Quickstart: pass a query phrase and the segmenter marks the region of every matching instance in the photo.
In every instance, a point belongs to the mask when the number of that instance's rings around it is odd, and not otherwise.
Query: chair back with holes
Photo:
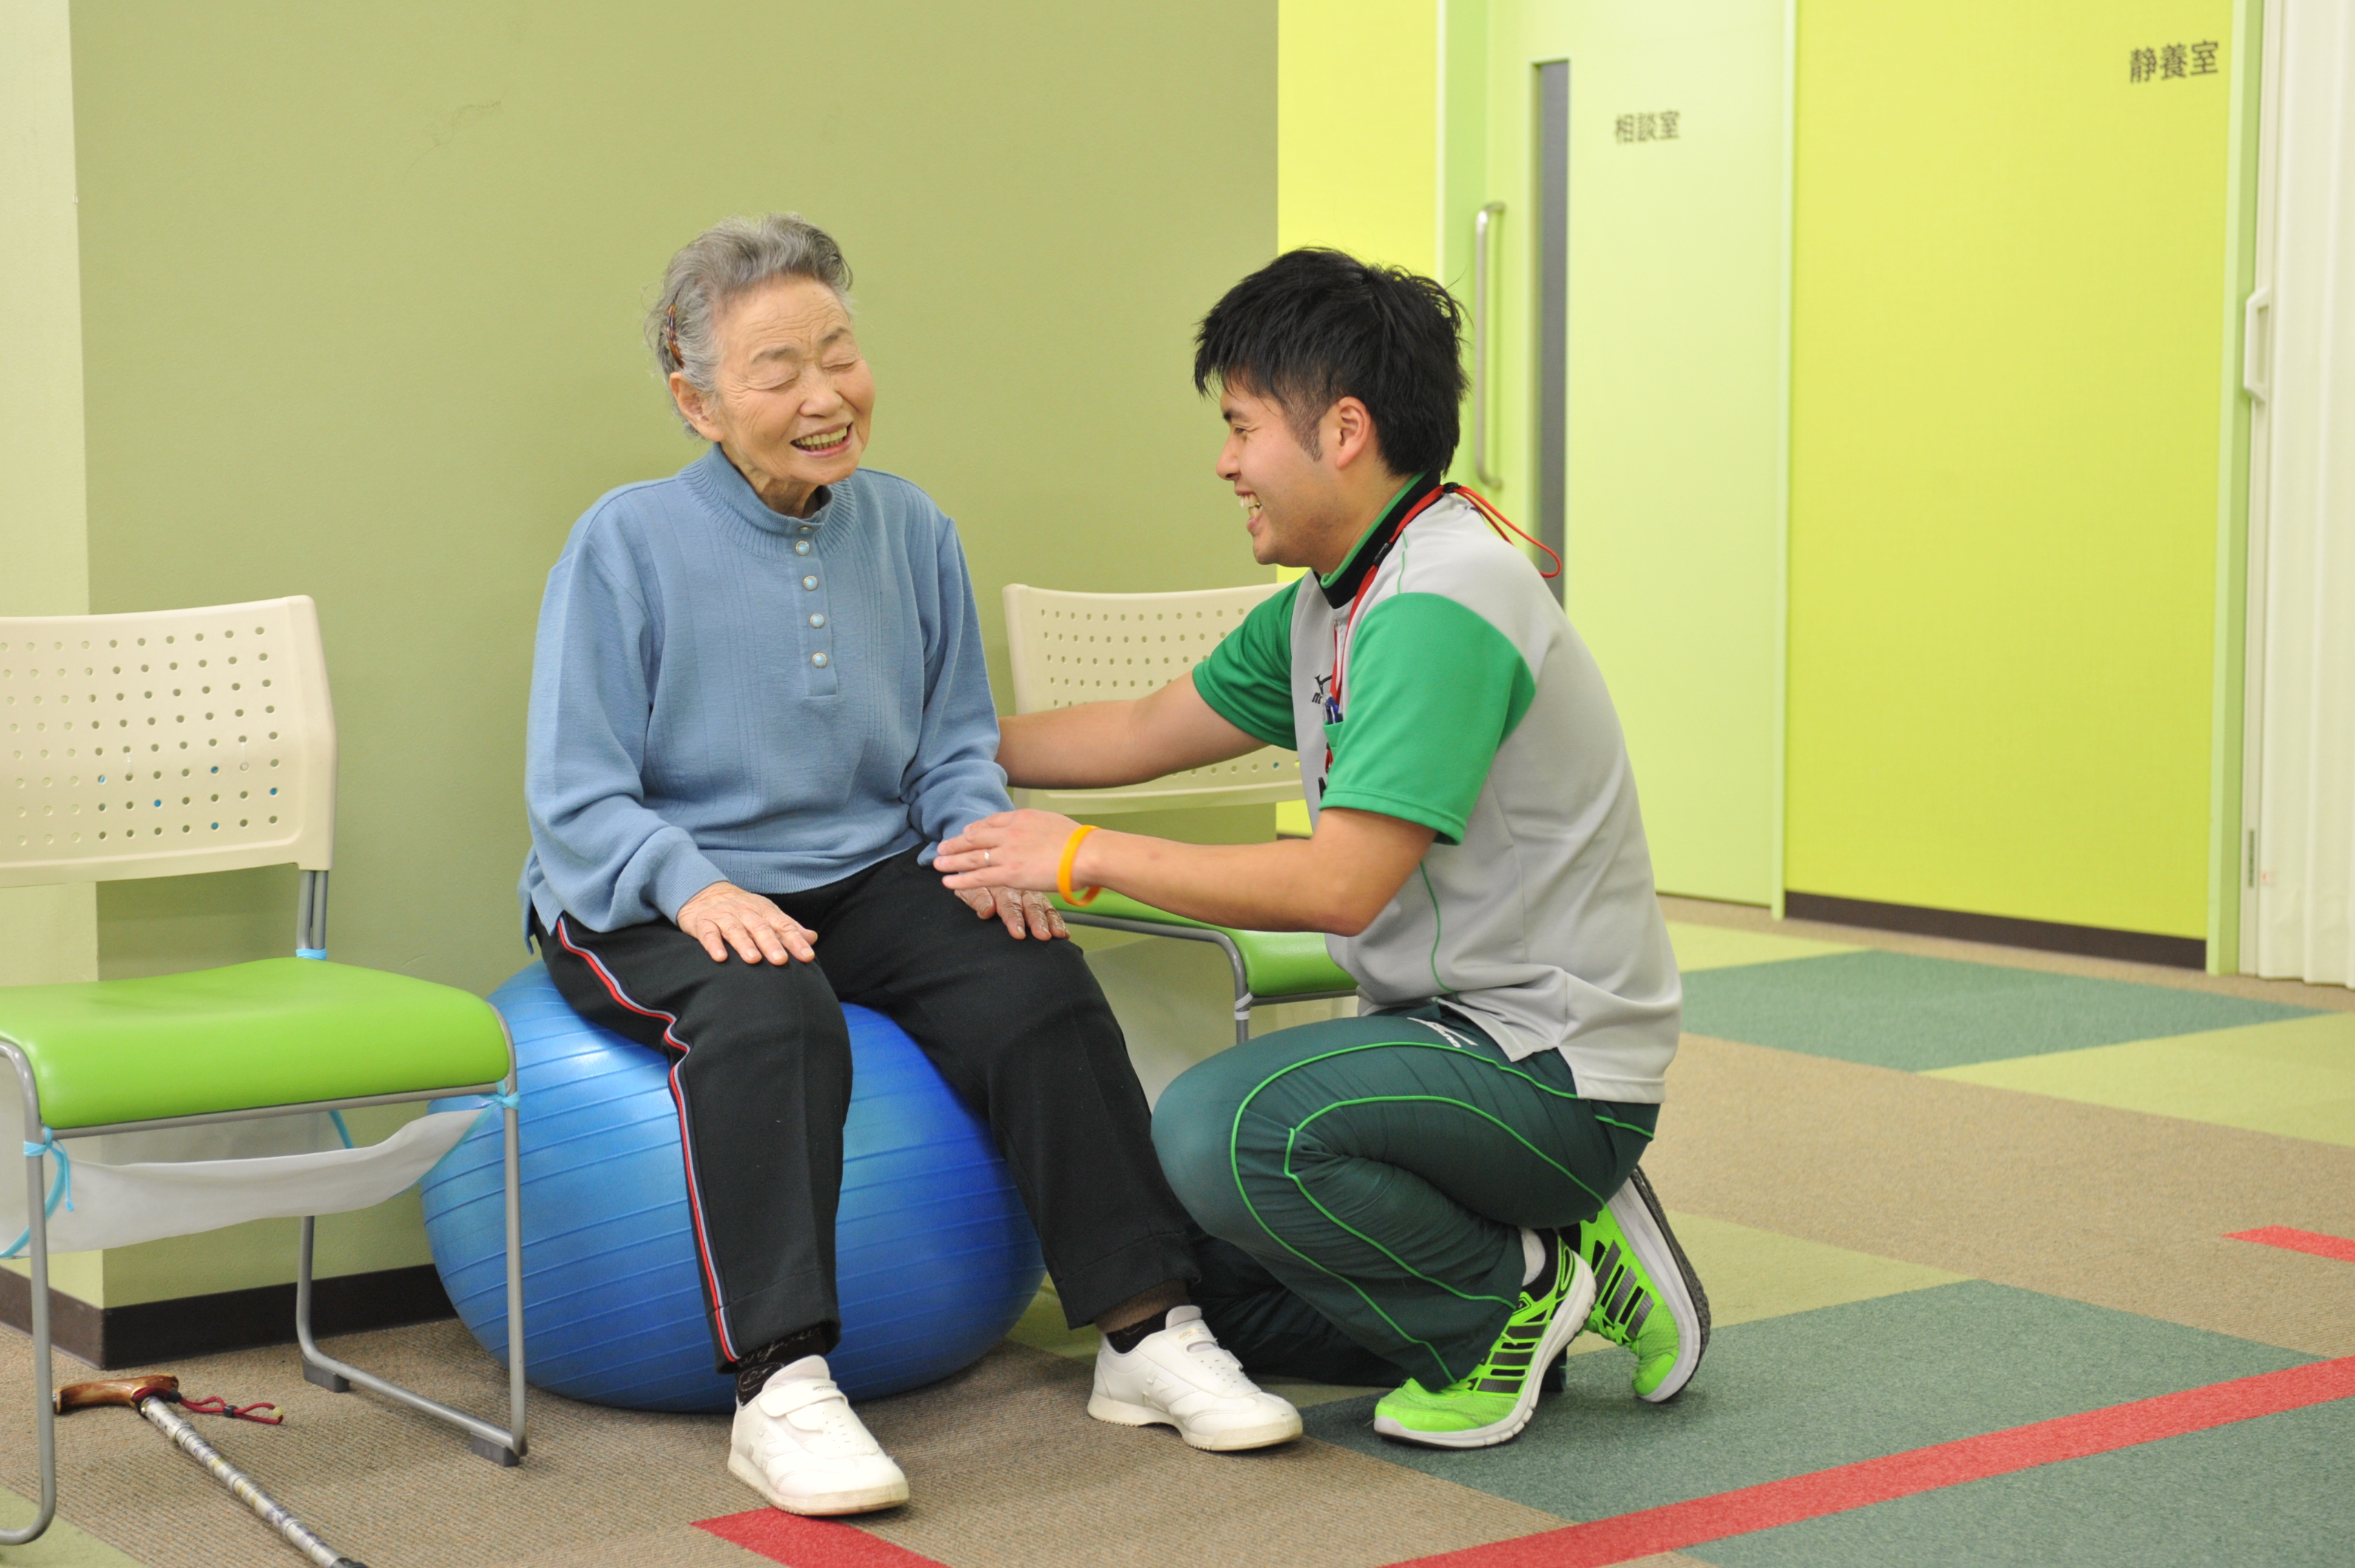
[[[1082,593],[1007,584],[1004,595],[1016,712],[1028,712],[1087,702],[1140,698],[1187,673],[1281,585],[1273,584],[1164,593]],[[1016,790],[1017,803],[1073,815],[1096,815],[1138,810],[1259,804],[1300,798],[1302,792],[1297,755],[1288,748],[1266,747],[1234,759],[1135,785],[1105,789]]]
[[[331,869],[337,744],[315,606],[308,596],[144,613],[0,618],[0,887],[180,875],[293,862],[307,871]]]

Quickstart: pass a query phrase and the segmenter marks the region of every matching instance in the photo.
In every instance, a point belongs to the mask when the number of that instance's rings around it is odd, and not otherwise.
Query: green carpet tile
[[[1686,975],[1683,1027],[1687,1032],[1908,1071],[1922,1071],[2243,1026],[2308,1015],[2309,1009],[2192,991],[1878,951],[1860,952],[1706,970]]]
[[[60,1517],[35,1541],[21,1546],[0,1546],[0,1563],[11,1568],[143,1568],[136,1560]],[[19,1529],[29,1523],[37,1509],[32,1501],[11,1491],[0,1490],[0,1528]]]
[[[1687,1551],[1722,1568],[1874,1568],[1899,1563],[1913,1568],[1982,1568],[1988,1564],[2081,1568],[2304,1568],[2355,1560],[2355,1401],[2339,1401],[1953,1488]]]
[[[1390,1441],[1371,1432],[1371,1396],[1304,1412],[1311,1435],[1575,1520],[1624,1513],[2161,1393],[2301,1364],[2313,1358],[2232,1338],[1987,1282],[1971,1281],[1734,1326],[1717,1333],[1695,1381],[1678,1401],[1657,1407],[1635,1400],[1627,1388],[1633,1359],[1616,1351],[1568,1359],[1569,1392],[1543,1399],[1530,1425],[1512,1445],[1452,1453]]]

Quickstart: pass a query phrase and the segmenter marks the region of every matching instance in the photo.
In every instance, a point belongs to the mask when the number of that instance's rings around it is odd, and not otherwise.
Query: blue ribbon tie
[[[46,1154],[54,1155],[59,1165],[59,1176],[52,1186],[43,1210],[45,1219],[54,1216],[61,1203],[69,1211],[73,1211],[70,1189],[71,1182],[71,1168],[69,1157],[51,1134],[40,1143],[27,1141],[21,1146],[26,1158],[37,1158]],[[16,1257],[30,1243],[29,1224],[25,1232],[5,1250],[0,1252],[0,1258]]]

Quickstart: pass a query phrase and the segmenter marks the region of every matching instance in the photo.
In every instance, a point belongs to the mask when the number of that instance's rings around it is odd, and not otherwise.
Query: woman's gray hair
[[[770,213],[758,218],[730,218],[717,223],[679,251],[667,267],[660,294],[645,320],[645,336],[662,377],[677,372],[705,395],[713,394],[719,351],[714,331],[715,317],[730,300],[774,278],[806,278],[826,285],[848,307],[851,273],[835,240],[796,213]]]

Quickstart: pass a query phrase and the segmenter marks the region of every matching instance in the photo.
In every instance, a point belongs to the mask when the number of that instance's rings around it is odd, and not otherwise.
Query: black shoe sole
[[[1705,1289],[1668,1221],[1652,1188],[1639,1167],[1630,1173],[1627,1185],[1642,1202],[1668,1247],[1685,1289],[1692,1301],[1698,1324],[1698,1343],[1689,1371],[1675,1392],[1647,1402],[1665,1404],[1679,1396],[1696,1375],[1709,1344],[1711,1328],[1710,1310]]]

